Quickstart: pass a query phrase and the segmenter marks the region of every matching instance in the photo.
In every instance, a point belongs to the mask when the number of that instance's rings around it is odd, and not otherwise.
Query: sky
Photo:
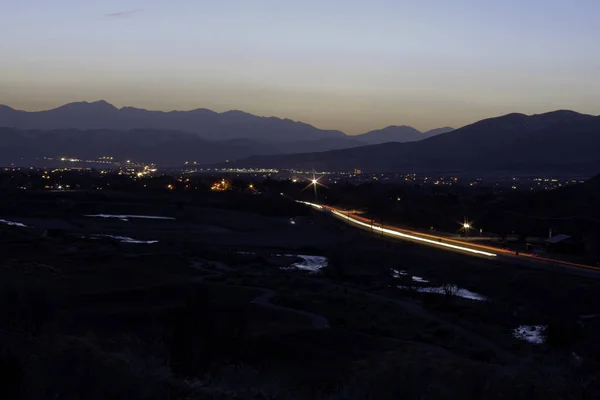
[[[319,0],[106,0],[100,1],[64,0],[3,0],[0,9],[0,103],[19,109],[41,110],[76,101],[106,100],[119,107],[132,106],[158,110],[208,108],[218,111],[237,109],[259,115],[285,117],[354,134],[391,125],[410,125],[422,130],[446,126],[459,127],[478,120],[512,112],[537,113],[566,108],[595,115],[600,114],[600,23],[600,0]]]

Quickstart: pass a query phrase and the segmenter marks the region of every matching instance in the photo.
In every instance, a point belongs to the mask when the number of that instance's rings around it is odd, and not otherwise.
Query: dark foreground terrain
[[[22,223],[28,227],[0,224],[0,399],[399,399],[592,399],[600,397],[597,373],[600,362],[600,309],[599,284],[594,275],[583,276],[556,269],[531,269],[380,238],[349,227],[279,196],[215,193],[196,197],[176,194],[148,195],[76,193],[0,194],[0,219]],[[544,342],[536,345],[513,337],[513,330],[520,325],[545,325]],[[175,219],[106,219],[84,215],[105,214],[161,216]],[[158,243],[123,243],[116,239],[94,235],[111,235]],[[478,300],[459,297],[461,287],[479,295]],[[421,293],[424,287],[443,287],[442,293]],[[296,255],[327,257],[327,266],[319,269],[321,258],[301,258]]]

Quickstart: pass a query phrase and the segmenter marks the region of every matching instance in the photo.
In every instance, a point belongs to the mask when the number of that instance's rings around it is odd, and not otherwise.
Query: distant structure
[[[546,240],[546,248],[547,252],[552,253],[565,253],[569,254],[580,253],[585,251],[585,246],[581,238],[571,236],[562,234],[557,234]]]
[[[354,169],[354,175],[360,175],[362,171],[359,169]]]

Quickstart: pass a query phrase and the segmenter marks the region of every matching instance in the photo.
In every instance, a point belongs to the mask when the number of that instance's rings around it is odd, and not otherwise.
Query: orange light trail
[[[513,251],[497,247],[472,243],[467,244],[462,241],[394,227],[389,227],[385,228],[373,224],[371,220],[352,212],[325,205],[320,205],[302,201],[297,202],[305,204],[320,210],[326,210],[343,219],[358,225],[394,236],[426,243],[440,247],[444,247],[490,257],[495,257],[500,254],[508,256],[524,258],[574,267],[597,271],[600,271],[599,267],[543,257],[536,256],[526,253],[517,254]]]

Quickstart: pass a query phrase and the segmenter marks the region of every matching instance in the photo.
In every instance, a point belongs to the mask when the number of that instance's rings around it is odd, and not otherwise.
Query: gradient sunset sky
[[[592,114],[600,114],[600,0],[592,0],[264,0],[174,0],[170,1],[106,0],[3,0],[0,9],[0,103],[24,110],[42,110],[75,101],[104,99],[120,107],[128,105],[159,110],[210,108],[216,111],[238,109],[259,115],[286,117],[326,128],[358,133],[395,124],[407,124],[423,130],[449,125],[457,127],[485,118],[513,112],[536,113],[565,108]]]

